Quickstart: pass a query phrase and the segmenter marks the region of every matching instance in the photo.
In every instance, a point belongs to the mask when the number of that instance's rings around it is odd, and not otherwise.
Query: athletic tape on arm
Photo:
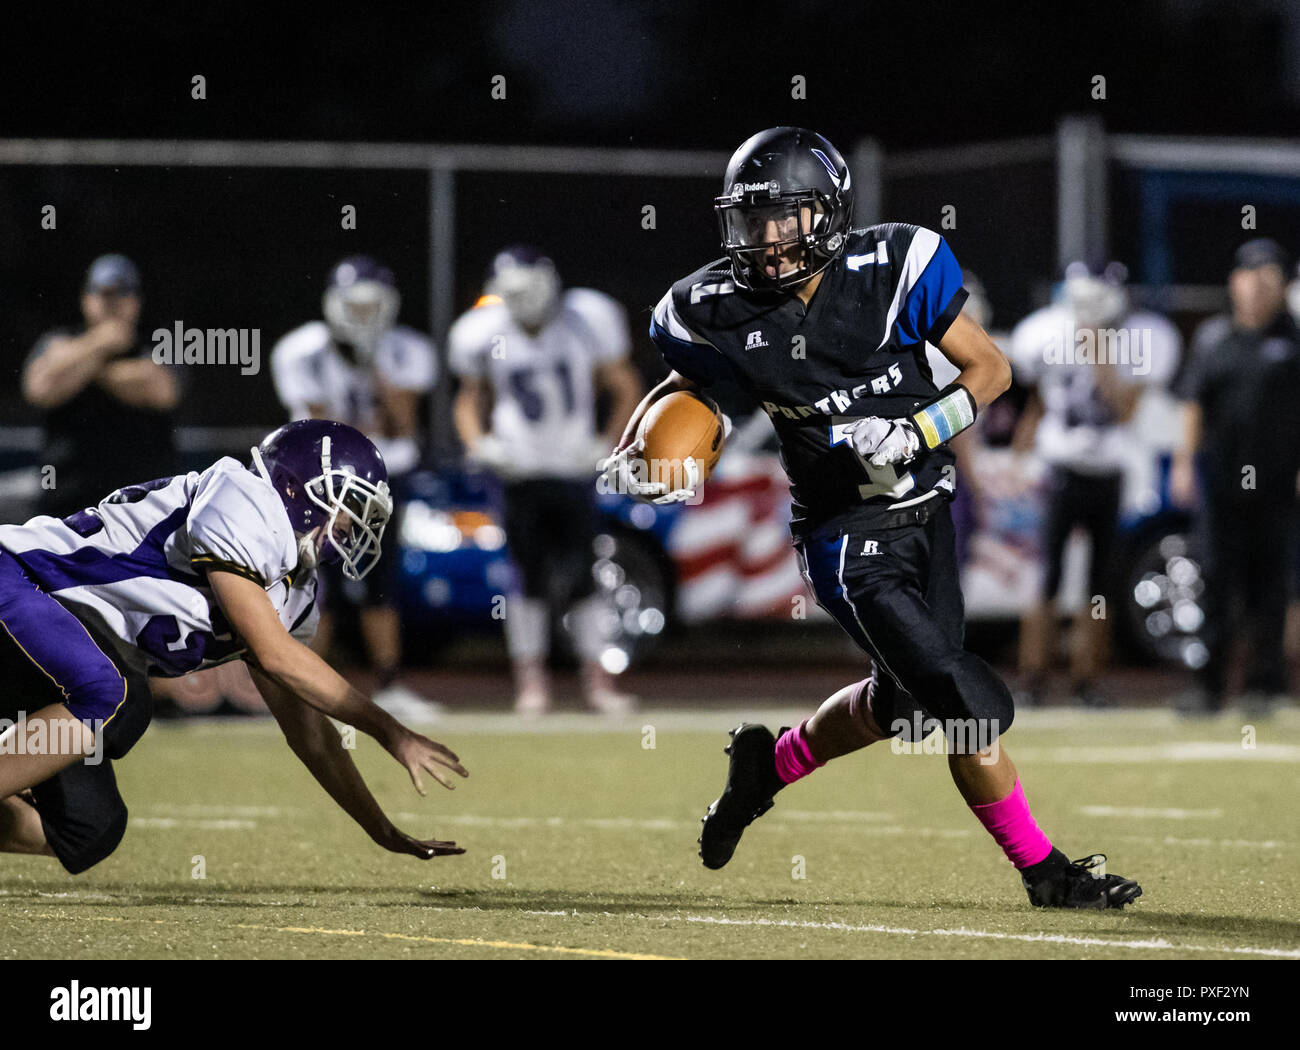
[[[976,416],[976,402],[968,390],[958,383],[951,383],[934,399],[919,408],[911,419],[927,450],[934,449],[974,423]]]

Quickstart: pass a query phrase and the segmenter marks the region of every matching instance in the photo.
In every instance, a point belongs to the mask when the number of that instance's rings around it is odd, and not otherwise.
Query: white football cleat
[[[635,696],[623,693],[615,689],[613,676],[597,663],[585,663],[581,670],[584,697],[588,708],[601,714],[617,716],[630,714],[637,709],[638,701]]]
[[[398,682],[394,682],[373,694],[372,699],[375,704],[402,723],[416,723],[436,721],[446,712],[443,706],[416,693]]]
[[[514,709],[516,713],[527,718],[539,717],[549,711],[551,704],[549,685],[549,678],[544,665],[539,661],[525,660],[515,664],[516,696]]]

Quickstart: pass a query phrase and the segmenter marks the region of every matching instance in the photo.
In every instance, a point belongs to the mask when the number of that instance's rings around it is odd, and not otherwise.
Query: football
[[[699,471],[698,482],[703,483],[715,467],[721,454],[724,440],[724,425],[721,412],[716,403],[704,396],[693,392],[677,391],[657,400],[645,414],[638,428],[638,436],[644,443],[641,456],[647,467],[646,481],[664,481],[670,491],[686,487],[687,478],[683,463],[688,457],[695,458]]]

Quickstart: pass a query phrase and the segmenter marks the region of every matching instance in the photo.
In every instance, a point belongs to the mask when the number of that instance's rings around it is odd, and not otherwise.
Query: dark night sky
[[[399,21],[358,4],[296,14],[282,6],[119,4],[99,9],[45,4],[7,13],[0,34],[0,137],[347,140],[705,148],[725,155],[756,129],[786,123],[815,127],[845,149],[864,136],[876,136],[888,151],[1051,133],[1064,113],[1098,114],[1110,131],[1267,136],[1300,135],[1300,5],[1292,0],[1144,0],[1130,3],[1042,4],[758,2],[742,3],[494,0],[424,4]],[[427,192],[422,174],[399,173],[79,168],[0,168],[0,370],[0,408],[11,423],[35,419],[16,390],[19,365],[41,331],[73,320],[80,272],[95,253],[119,249],[135,256],[146,273],[146,326],[176,320],[261,329],[269,342],[319,311],[320,280],[338,256],[359,250],[379,255],[400,274],[406,323],[428,324]],[[456,240],[432,249],[454,258],[456,309],[472,304],[487,260],[502,243],[531,240],[553,252],[567,281],[603,287],[627,306],[644,360],[659,364],[644,338],[646,313],[668,282],[717,253],[711,205],[716,179],[476,175],[457,178]],[[961,204],[963,225],[949,234],[960,258],[983,276],[1005,324],[1030,305],[1031,288],[1054,270],[1052,172],[1046,160],[1039,167],[945,179],[932,176],[887,190],[889,218],[933,224],[943,201]],[[183,415],[197,424],[274,419],[278,410],[267,380],[252,389],[222,374],[195,383]],[[1240,230],[1238,209],[1226,206],[1183,222],[1200,240],[1179,258],[1203,259],[1214,281]],[[342,234],[337,209],[344,199],[361,207],[361,233]],[[43,233],[34,218],[48,201],[59,203],[59,234]],[[647,237],[639,223],[646,200],[660,208],[659,231]],[[207,100],[190,99],[193,75],[207,78]],[[1107,77],[1106,101],[1089,97],[1094,75]],[[506,76],[506,101],[491,99],[492,77]],[[807,100],[790,98],[795,75],[806,77]]]
[[[1047,132],[1063,112],[1100,110],[1111,130],[1286,135],[1298,127],[1300,95],[1295,86],[1300,17],[1284,0],[1040,4],[759,2],[720,5],[681,0],[631,4],[604,0],[494,0],[483,3],[428,3],[399,20],[363,5],[335,6],[325,13],[261,6],[109,5],[98,11],[39,4],[7,17],[0,50],[1,133],[12,136],[213,137],[624,144],[728,148],[757,127],[789,122],[813,125],[846,141],[871,133],[893,148]],[[196,72],[208,77],[208,101],[191,102],[188,79]],[[1090,77],[1108,76],[1108,101],[1089,99]],[[507,76],[507,102],[488,97],[493,74]],[[790,77],[807,77],[808,100],[790,99]]]

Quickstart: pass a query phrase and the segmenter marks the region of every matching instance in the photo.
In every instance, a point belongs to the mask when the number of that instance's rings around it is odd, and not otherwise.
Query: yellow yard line
[[[596,958],[647,961],[665,961],[680,958],[605,949],[590,949],[553,945],[540,945],[524,942],[495,941],[476,938],[448,938],[377,931],[332,929],[313,927],[277,927],[255,924],[232,924],[234,928],[262,932],[364,937],[375,936],[386,939],[425,943],[574,955]],[[76,921],[135,922],[159,925],[191,925],[179,920],[155,919],[115,916],[72,916],[60,913],[37,913],[36,918]]]

